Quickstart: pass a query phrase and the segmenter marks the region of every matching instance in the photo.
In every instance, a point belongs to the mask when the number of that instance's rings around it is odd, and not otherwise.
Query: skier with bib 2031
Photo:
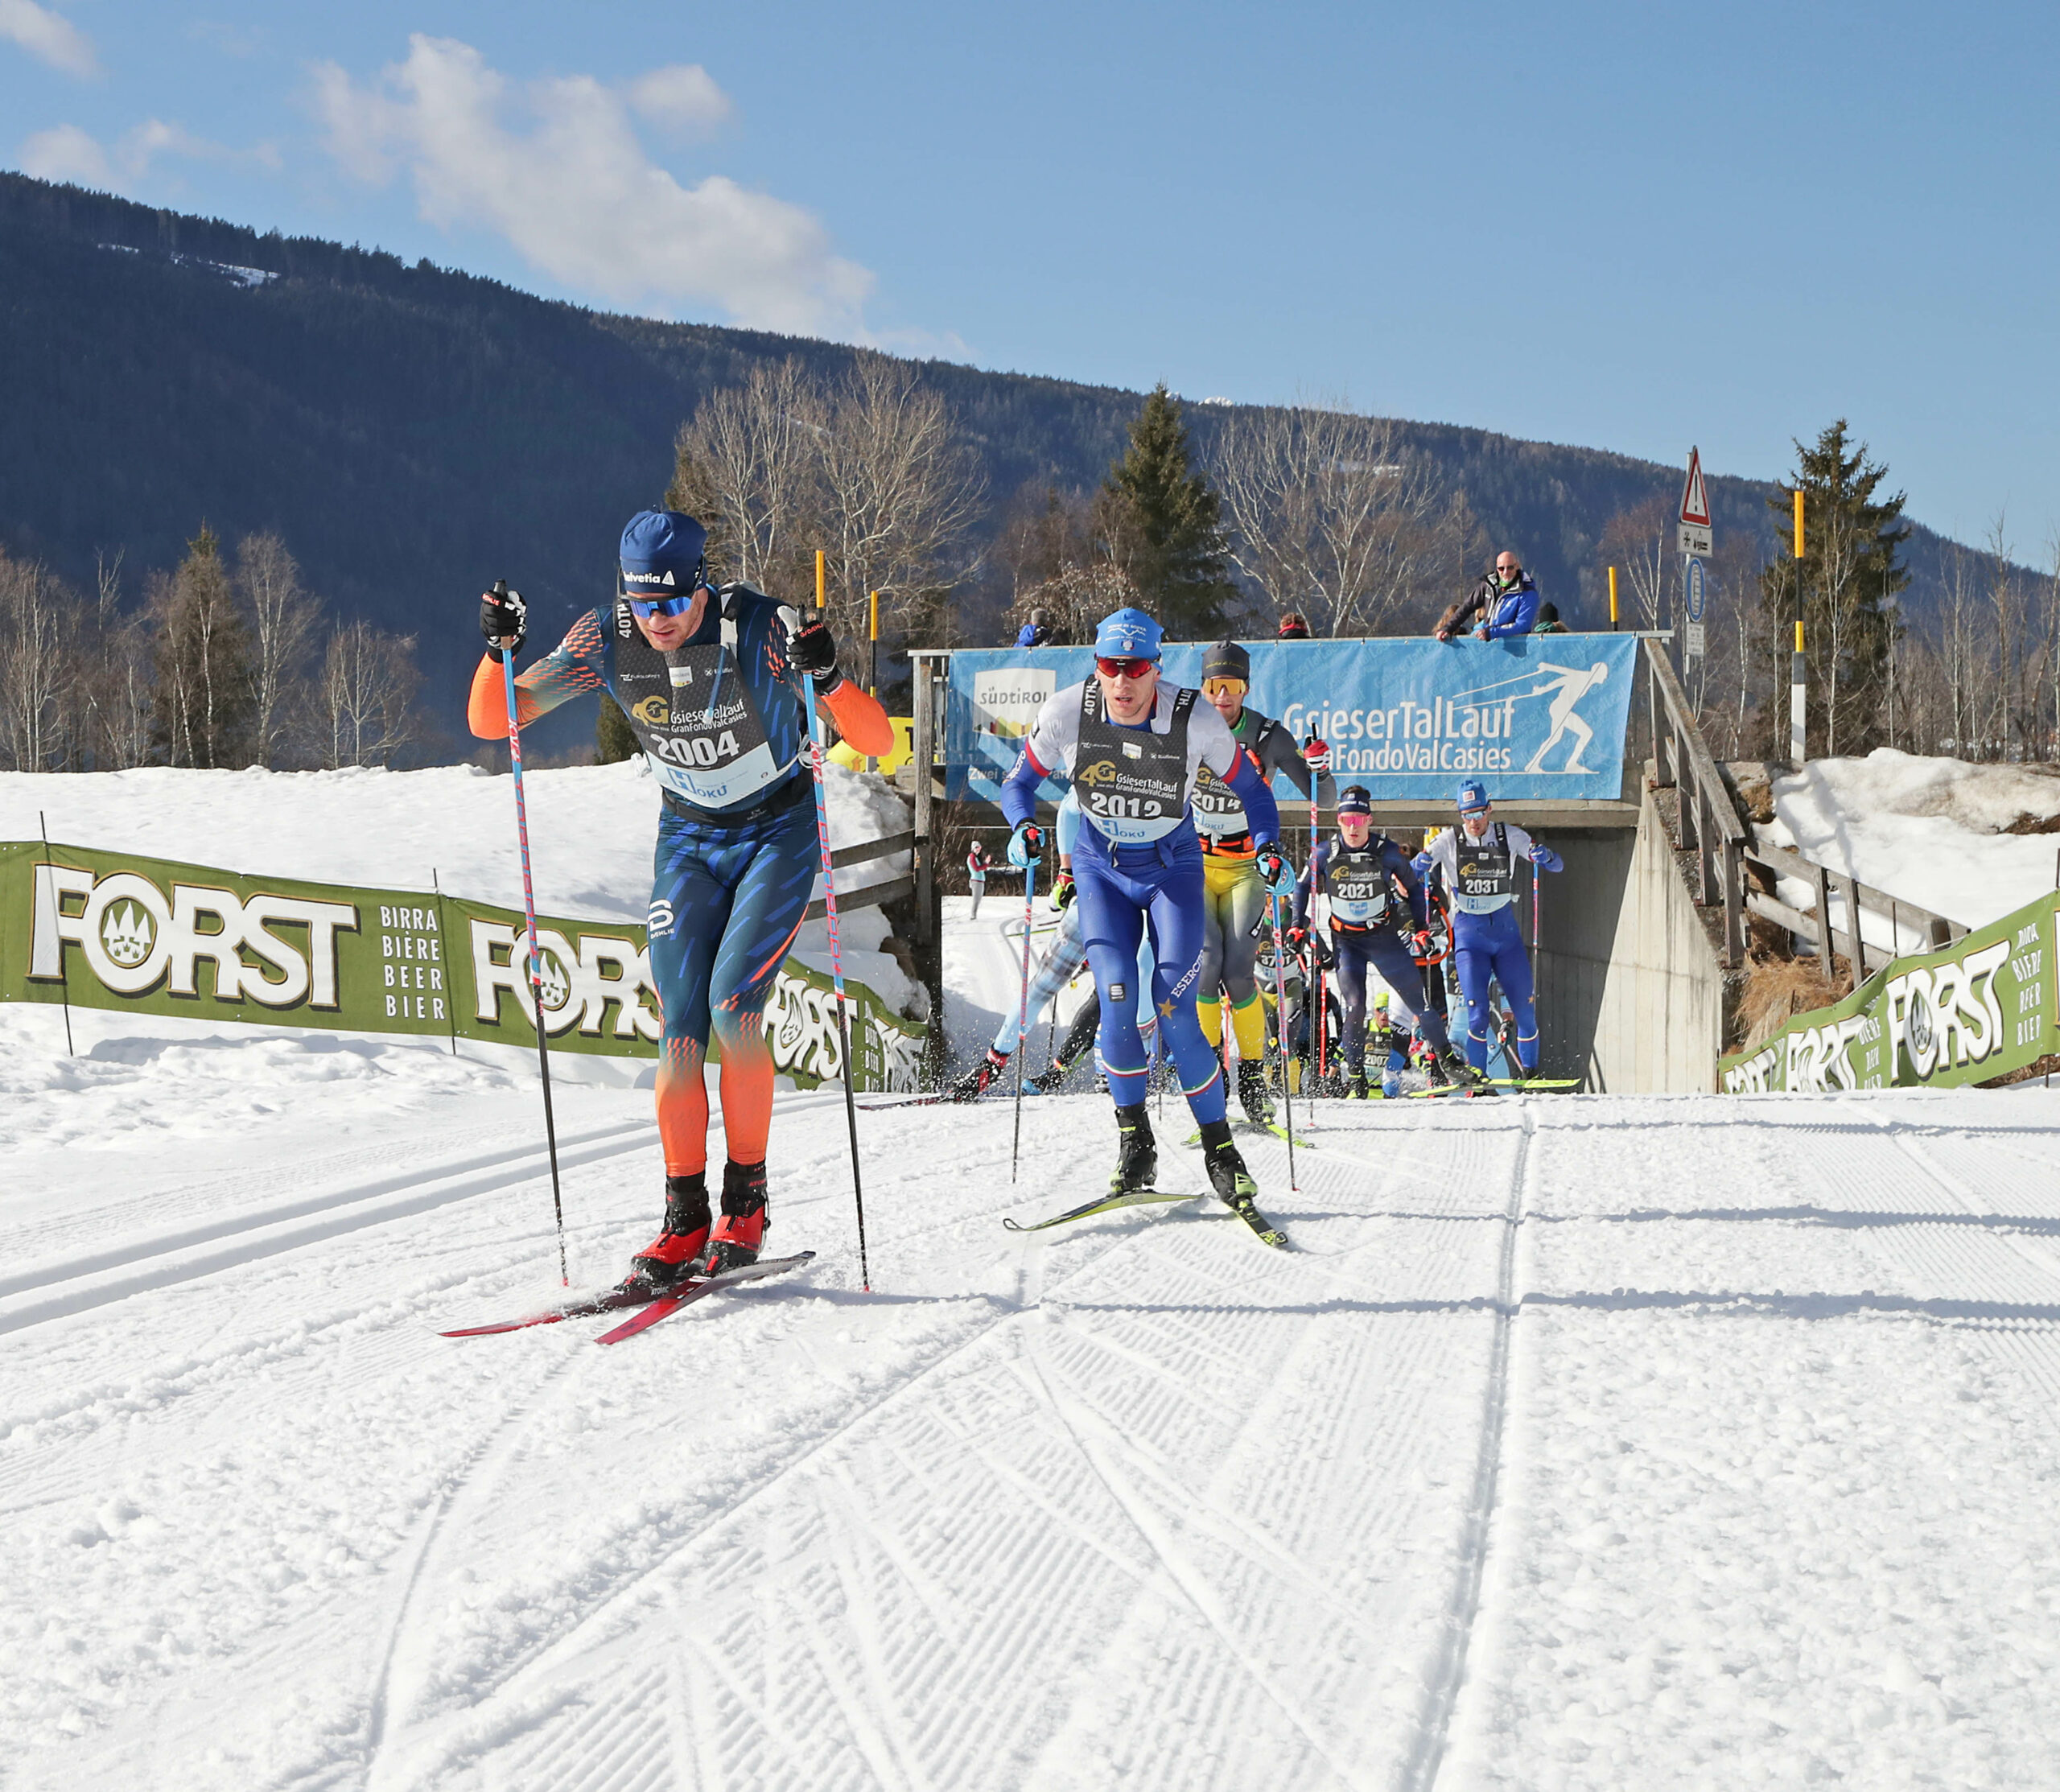
[[[1461,990],[1468,1009],[1467,1059],[1477,1071],[1485,1072],[1493,1019],[1488,999],[1490,978],[1499,982],[1515,1015],[1519,1077],[1534,1075],[1539,1066],[1539,1042],[1532,969],[1516,908],[1517,864],[1524,859],[1555,874],[1564,868],[1560,857],[1519,826],[1493,821],[1490,801],[1481,781],[1469,778],[1460,785],[1456,801],[1461,825],[1443,834],[1425,856],[1440,869],[1452,906],[1452,947]]]
[[[1199,772],[1191,809],[1204,857],[1204,949],[1197,991],[1198,1018],[1212,1047],[1221,1048],[1226,1007],[1238,1055],[1238,1095],[1246,1118],[1256,1126],[1271,1126],[1274,1117],[1263,1069],[1266,1028],[1263,1007],[1255,980],[1256,930],[1267,900],[1267,888],[1256,866],[1257,850],[1244,805],[1228,785],[1205,765]],[[1321,801],[1329,798],[1327,773],[1314,776],[1289,730],[1245,703],[1250,685],[1250,655],[1236,641],[1225,640],[1209,647],[1203,660],[1202,692],[1227,726],[1242,758],[1250,760],[1269,788],[1275,775],[1284,776],[1306,800],[1322,789]]]
[[[1347,786],[1337,800],[1337,837],[1320,842],[1296,892],[1292,945],[1304,937],[1312,895],[1320,888],[1328,894],[1331,945],[1343,1011],[1340,1049],[1349,1098],[1366,1099],[1370,1090],[1363,1061],[1369,974],[1374,971],[1418,1016],[1443,1069],[1458,1082],[1477,1081],[1448,1037],[1442,1020],[1420,995],[1423,978],[1412,951],[1428,951],[1429,918],[1424,892],[1403,847],[1372,829],[1370,793],[1364,785]]]
[[[1139,945],[1147,931],[1156,957],[1152,987],[1162,1039],[1201,1130],[1209,1181],[1218,1195],[1257,1228],[1253,1182],[1230,1138],[1221,1064],[1202,1032],[1195,1007],[1203,944],[1204,859],[1189,809],[1203,766],[1224,781],[1244,805],[1262,876],[1284,887],[1288,872],[1278,848],[1278,809],[1264,781],[1212,707],[1160,678],[1161,627],[1143,612],[1127,607],[1104,618],[1096,633],[1094,675],[1049,698],[1003,789],[1003,813],[1013,827],[1010,860],[1026,865],[1042,850],[1042,831],[1033,822],[1038,787],[1046,777],[1065,777],[1080,794],[1082,823],[1072,859],[1082,926],[1102,1010],[1098,1043],[1118,1119],[1121,1157],[1111,1187],[1118,1193],[1150,1188],[1157,1172],[1156,1149],[1145,1110],[1147,1062],[1135,1018],[1135,978]]]
[[[633,1260],[632,1277],[658,1289],[756,1261],[767,1224],[765,1164],[775,1073],[761,1019],[773,978],[799,930],[819,864],[801,674],[813,674],[818,705],[858,752],[878,756],[892,752],[893,730],[880,704],[839,674],[831,632],[745,583],[712,588],[706,578],[704,528],[684,513],[645,510],[632,518],[621,535],[616,599],[582,615],[558,645],[517,678],[517,719],[522,725],[581,693],[605,688],[623,710],[661,790],[654,877],[649,917],[649,960],[665,1020],[655,1098],[667,1180],[661,1235]],[[501,658],[522,645],[524,609],[513,593],[483,599],[480,622],[488,645],[471,690],[468,720],[474,735],[490,739],[508,731]],[[719,1217],[711,1214],[706,1176],[708,1102],[702,1072],[711,1027],[720,1044],[720,1093],[727,1148]]]

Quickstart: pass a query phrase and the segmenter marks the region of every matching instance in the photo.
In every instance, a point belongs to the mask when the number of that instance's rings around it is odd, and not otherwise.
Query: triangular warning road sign
[[[1698,449],[1692,447],[1680,505],[1679,520],[1684,523],[1709,528],[1712,521]]]

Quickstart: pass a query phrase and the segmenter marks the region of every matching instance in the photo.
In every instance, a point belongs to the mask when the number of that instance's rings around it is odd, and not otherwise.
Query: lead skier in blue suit
[[[1152,983],[1163,1038],[1201,1133],[1209,1182],[1218,1195],[1254,1225],[1255,1186],[1230,1138],[1221,1062],[1203,1035],[1195,1007],[1205,929],[1203,859],[1189,807],[1204,764],[1244,802],[1263,878],[1285,888],[1288,871],[1278,847],[1279,817],[1273,795],[1214,709],[1194,691],[1160,680],[1161,627],[1143,612],[1127,607],[1106,617],[1097,629],[1095,675],[1053,694],[1003,788],[1003,812],[1013,827],[1010,861],[1028,866],[1042,851],[1043,834],[1034,822],[1037,786],[1047,777],[1066,777],[1079,794],[1083,823],[1072,857],[1084,937],[1100,1000],[1099,1048],[1116,1110],[1121,1149],[1114,1192],[1150,1188],[1156,1175],[1156,1149],[1145,1110],[1147,1064],[1131,990],[1140,941],[1147,928],[1156,959]]]
[[[1514,1011],[1518,1032],[1517,1049],[1522,1076],[1535,1074],[1539,1061],[1532,970],[1516,910],[1516,863],[1525,859],[1555,874],[1564,868],[1560,857],[1517,826],[1493,822],[1490,801],[1481,782],[1471,777],[1462,783],[1456,795],[1461,826],[1446,831],[1415,863],[1419,869],[1435,865],[1441,872],[1452,905],[1453,950],[1461,988],[1469,1013],[1468,1060],[1477,1071],[1485,1071],[1491,1025],[1488,995],[1490,978],[1499,981]]]

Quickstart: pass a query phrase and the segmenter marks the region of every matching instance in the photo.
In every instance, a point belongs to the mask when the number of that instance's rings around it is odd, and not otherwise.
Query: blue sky
[[[202,10],[127,0],[0,0],[0,157],[7,165],[254,225],[383,246],[601,307],[845,336],[1002,369],[1258,402],[1324,394],[1369,409],[1680,461],[1693,440],[1713,471],[1770,477],[1790,464],[1790,440],[1846,414],[1926,523],[1975,539],[2002,509],[2018,558],[2041,562],[2060,521],[2060,231],[2055,230],[2060,7],[2021,6],[1645,6],[1074,4],[564,7],[512,0],[293,9],[208,0]]]

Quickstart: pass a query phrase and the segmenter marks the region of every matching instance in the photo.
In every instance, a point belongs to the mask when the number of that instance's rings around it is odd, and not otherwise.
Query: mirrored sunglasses
[[[1242,695],[1249,688],[1246,680],[1226,676],[1219,676],[1204,679],[1202,687],[1205,695],[1213,699],[1222,694]]]
[[[1111,678],[1126,678],[1135,680],[1143,678],[1156,667],[1157,661],[1151,658],[1098,657],[1096,665],[1102,675]]]

